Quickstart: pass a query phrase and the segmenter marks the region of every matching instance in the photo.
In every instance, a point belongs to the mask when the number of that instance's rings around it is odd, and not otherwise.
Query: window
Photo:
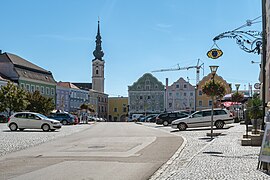
[[[175,113],[171,113],[170,112],[169,117],[174,118],[176,117],[176,114]]]
[[[176,84],[176,88],[178,89],[179,88],[179,84]]]
[[[186,93],[184,93],[184,96],[186,96]]]
[[[26,84],[26,90],[30,92],[30,85],[28,84]]]
[[[41,94],[44,94],[44,88],[45,87],[41,86]]]
[[[193,92],[190,92],[190,96],[193,96]]]
[[[53,88],[51,88],[51,95],[54,95],[55,93],[55,89]]]
[[[202,90],[199,90],[199,96],[202,96]]]
[[[176,96],[176,97],[180,97],[178,96],[180,95],[177,91]]]
[[[202,112],[198,112],[194,114],[193,117],[193,118],[202,117],[202,115],[203,117]]]
[[[98,71],[99,72],[97,68],[96,70],[96,75],[98,75]]]
[[[169,108],[171,108],[172,107],[172,103],[169,103]]]
[[[211,111],[203,111],[203,116],[211,116],[212,112],[211,114]]]
[[[140,95],[140,99],[143,99],[142,95],[141,97]]]
[[[46,94],[49,95],[50,94],[50,90],[47,86],[46,88]]]
[[[169,96],[172,96],[172,93],[170,91]]]
[[[117,108],[114,108],[114,112],[117,112]]]
[[[125,107],[123,107],[123,112],[127,112],[127,108]]]
[[[16,114],[15,117],[18,118],[26,118],[26,114],[24,113],[19,113],[21,114]]]
[[[168,116],[168,114],[164,114],[160,115],[160,118],[164,118]]]
[[[31,85],[31,91],[32,93],[35,92],[35,86],[33,85]]]
[[[222,110],[214,110],[214,115],[226,115],[227,114],[226,111]]]
[[[184,84],[184,88],[187,88],[187,84]]]
[[[151,99],[151,96],[148,96],[147,99]]]
[[[22,84],[20,85],[22,89],[25,89],[25,84],[24,83],[20,83]]]
[[[199,101],[199,106],[202,106],[202,101]]]
[[[36,89],[36,91],[39,91],[39,86],[37,84]]]
[[[211,106],[212,106],[212,100],[209,100],[209,101],[208,105]]]

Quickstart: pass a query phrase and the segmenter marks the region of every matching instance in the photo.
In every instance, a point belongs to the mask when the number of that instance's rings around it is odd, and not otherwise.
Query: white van
[[[172,128],[182,130],[186,130],[186,128],[203,127],[211,126],[211,109],[205,109],[207,110],[197,111],[195,112],[188,117],[175,120],[172,123]],[[229,124],[234,122],[233,115],[229,111],[225,109],[217,108],[218,109],[214,109],[213,124],[216,128],[220,129],[224,127],[225,124]]]

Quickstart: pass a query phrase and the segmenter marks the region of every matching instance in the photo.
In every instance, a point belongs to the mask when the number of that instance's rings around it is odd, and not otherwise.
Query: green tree
[[[34,93],[29,93],[27,94],[27,98],[29,102],[29,105],[27,106],[27,110],[34,112],[35,112],[47,115],[54,109],[55,105],[53,101],[53,98],[47,97],[42,96],[39,91],[35,91]]]
[[[93,105],[87,104],[85,104],[85,103],[81,105],[80,108],[81,109],[89,110],[91,112],[95,112],[95,111],[92,106]]]
[[[17,86],[13,83],[9,81],[6,86],[2,86],[0,90],[0,111],[3,112],[7,112],[10,117],[11,113],[12,112],[16,112],[25,110],[26,106],[28,105],[27,96],[26,92],[21,88]]]

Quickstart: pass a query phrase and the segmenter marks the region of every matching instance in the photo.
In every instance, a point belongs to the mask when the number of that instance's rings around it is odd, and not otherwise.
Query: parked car
[[[157,114],[152,114],[145,117],[145,122],[156,122],[156,118]]]
[[[18,128],[21,132],[22,131],[25,129],[41,129],[44,131],[54,131],[61,128],[61,124],[59,121],[51,119],[41,114],[32,112],[18,112],[20,113],[16,113],[9,117],[7,125],[10,129],[12,131],[16,131]]]
[[[74,124],[75,120],[74,121],[74,116],[68,113],[51,113],[48,117],[52,119],[54,119],[60,121],[63,125]]]
[[[173,122],[171,121],[175,121],[174,120],[182,118],[187,117],[190,115],[185,112],[178,111],[180,112],[171,112],[163,113],[159,114],[156,118],[156,124],[160,125],[163,124],[165,126],[167,126]]]
[[[131,119],[132,122],[136,122],[140,119],[138,118],[145,116],[142,114],[132,114]]]
[[[0,115],[0,123],[5,123],[9,120],[8,119],[5,115]]]
[[[184,118],[178,119],[172,122],[172,128],[182,130],[186,130],[186,128],[200,127],[204,127],[211,126],[211,109],[205,109],[207,110],[197,111],[188,117]],[[220,129],[224,127],[225,124],[229,124],[234,122],[233,116],[231,112],[225,109],[217,108],[218,109],[214,109],[213,121],[213,125],[217,127],[216,128]]]
[[[156,115],[152,117],[147,119],[147,122],[156,123],[156,117],[159,115]]]
[[[77,115],[73,115],[74,117],[74,124],[78,124],[79,123],[79,119]]]
[[[89,115],[88,117],[88,121],[96,121],[96,117]]]

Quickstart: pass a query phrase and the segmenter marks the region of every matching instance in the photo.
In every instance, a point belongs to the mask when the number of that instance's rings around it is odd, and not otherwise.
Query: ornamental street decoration
[[[247,20],[245,24],[231,31],[224,32],[220,34],[213,38],[214,43],[214,47],[215,45],[218,47],[216,43],[216,41],[220,40],[224,38],[227,38],[236,40],[236,44],[243,50],[246,52],[250,53],[254,53],[261,54],[262,44],[263,46],[262,39],[262,32],[258,31],[251,30],[247,31],[239,30],[245,27],[250,26],[253,24],[261,22],[260,18],[263,16],[259,16],[254,19],[250,20]],[[207,56],[214,59],[218,58],[223,55],[219,53],[222,52],[219,48],[217,49],[213,49],[213,46],[210,51],[207,52]]]
[[[262,32],[254,31],[241,31],[233,30],[235,31],[230,31],[222,33],[217,36],[213,38],[214,43],[218,40],[225,38],[235,39],[236,41],[236,43],[240,48],[241,49],[249,53],[255,53],[259,54],[262,52],[260,52],[262,45]]]
[[[215,48],[212,49],[207,52],[207,55],[209,58],[216,59],[222,56],[223,54],[222,50]]]

